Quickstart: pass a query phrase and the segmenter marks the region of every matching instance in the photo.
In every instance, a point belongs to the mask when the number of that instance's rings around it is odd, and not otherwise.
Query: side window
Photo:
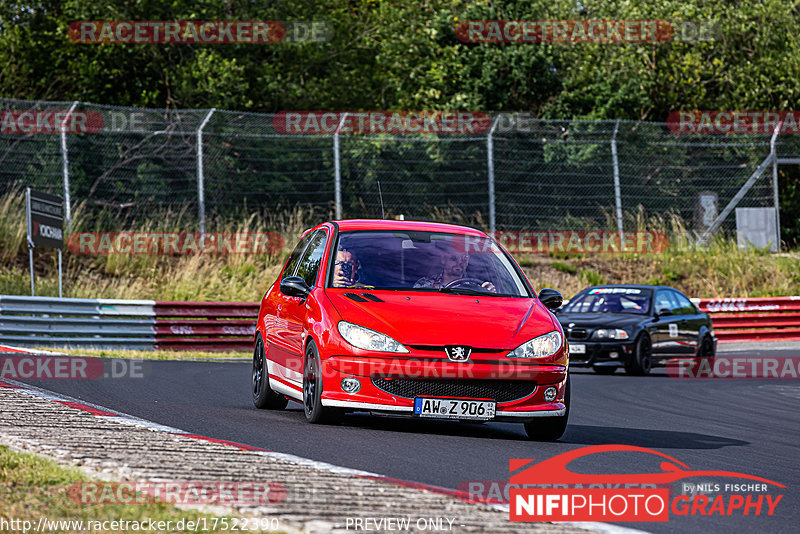
[[[678,309],[673,312],[677,314],[691,315],[696,313],[696,309],[689,299],[680,293],[672,292],[673,298],[677,301]]]
[[[298,266],[297,275],[303,278],[309,287],[313,287],[315,284],[325,246],[328,237],[324,231],[318,231],[310,243]]]
[[[674,313],[676,313],[677,304],[672,300],[671,295],[672,291],[663,290],[656,292],[655,303],[655,311],[659,312],[665,308],[670,310]]]
[[[297,245],[289,257],[283,272],[282,278],[292,276],[303,252],[310,240],[314,237],[315,233],[312,232],[305,236]]]

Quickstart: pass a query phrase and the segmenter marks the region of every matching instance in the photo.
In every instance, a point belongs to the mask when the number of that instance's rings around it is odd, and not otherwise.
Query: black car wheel
[[[565,395],[564,399],[565,411],[562,416],[537,418],[532,421],[524,424],[525,430],[529,439],[543,441],[554,441],[563,436],[567,426],[570,408],[570,391],[571,389],[569,375],[567,378]]]
[[[614,374],[617,368],[618,367],[608,366],[594,366],[593,369],[595,373],[602,375],[609,375]]]
[[[285,408],[288,402],[286,397],[275,392],[270,388],[269,383],[264,345],[260,334],[257,335],[253,355],[251,388],[253,402],[256,408],[263,409],[275,409],[277,410]]]
[[[314,342],[310,341],[306,350],[304,363],[303,384],[303,400],[304,410],[307,421],[314,424],[332,424],[340,421],[343,414],[343,410],[323,406],[321,399],[323,388],[323,378],[320,370],[321,365],[317,348]]]
[[[641,376],[649,374],[652,367],[652,346],[650,336],[644,331],[637,341],[635,349],[626,363],[625,367],[628,374]]]
[[[710,335],[706,334],[702,339],[698,349],[697,356],[695,356],[699,359],[711,359],[715,357],[715,349],[713,340]]]

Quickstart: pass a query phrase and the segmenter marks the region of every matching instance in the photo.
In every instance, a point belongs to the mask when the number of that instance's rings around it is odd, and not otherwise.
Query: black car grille
[[[390,394],[406,398],[413,398],[419,396],[449,397],[491,399],[499,402],[506,402],[527,397],[536,390],[536,384],[528,381],[509,380],[443,379],[389,379],[377,377],[373,377],[372,382],[376,387]]]
[[[567,329],[567,340],[583,340],[587,338],[587,330],[582,328]]]

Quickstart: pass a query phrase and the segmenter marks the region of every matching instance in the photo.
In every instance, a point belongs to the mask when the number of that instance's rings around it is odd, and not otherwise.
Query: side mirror
[[[541,290],[538,296],[539,299],[545,307],[552,311],[557,309],[562,306],[563,300],[562,296],[557,290],[546,288]]]
[[[673,315],[673,313],[671,309],[667,308],[661,308],[663,309],[658,310],[656,314],[656,317],[669,316]]]
[[[296,276],[290,276],[281,280],[280,285],[280,291],[285,295],[293,297],[306,298],[310,292],[310,289],[303,278]]]

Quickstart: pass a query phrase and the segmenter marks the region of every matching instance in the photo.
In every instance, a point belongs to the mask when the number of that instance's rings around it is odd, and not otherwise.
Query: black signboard
[[[30,246],[48,248],[63,249],[63,201],[61,197],[33,190],[28,188],[26,197],[28,240]]]

